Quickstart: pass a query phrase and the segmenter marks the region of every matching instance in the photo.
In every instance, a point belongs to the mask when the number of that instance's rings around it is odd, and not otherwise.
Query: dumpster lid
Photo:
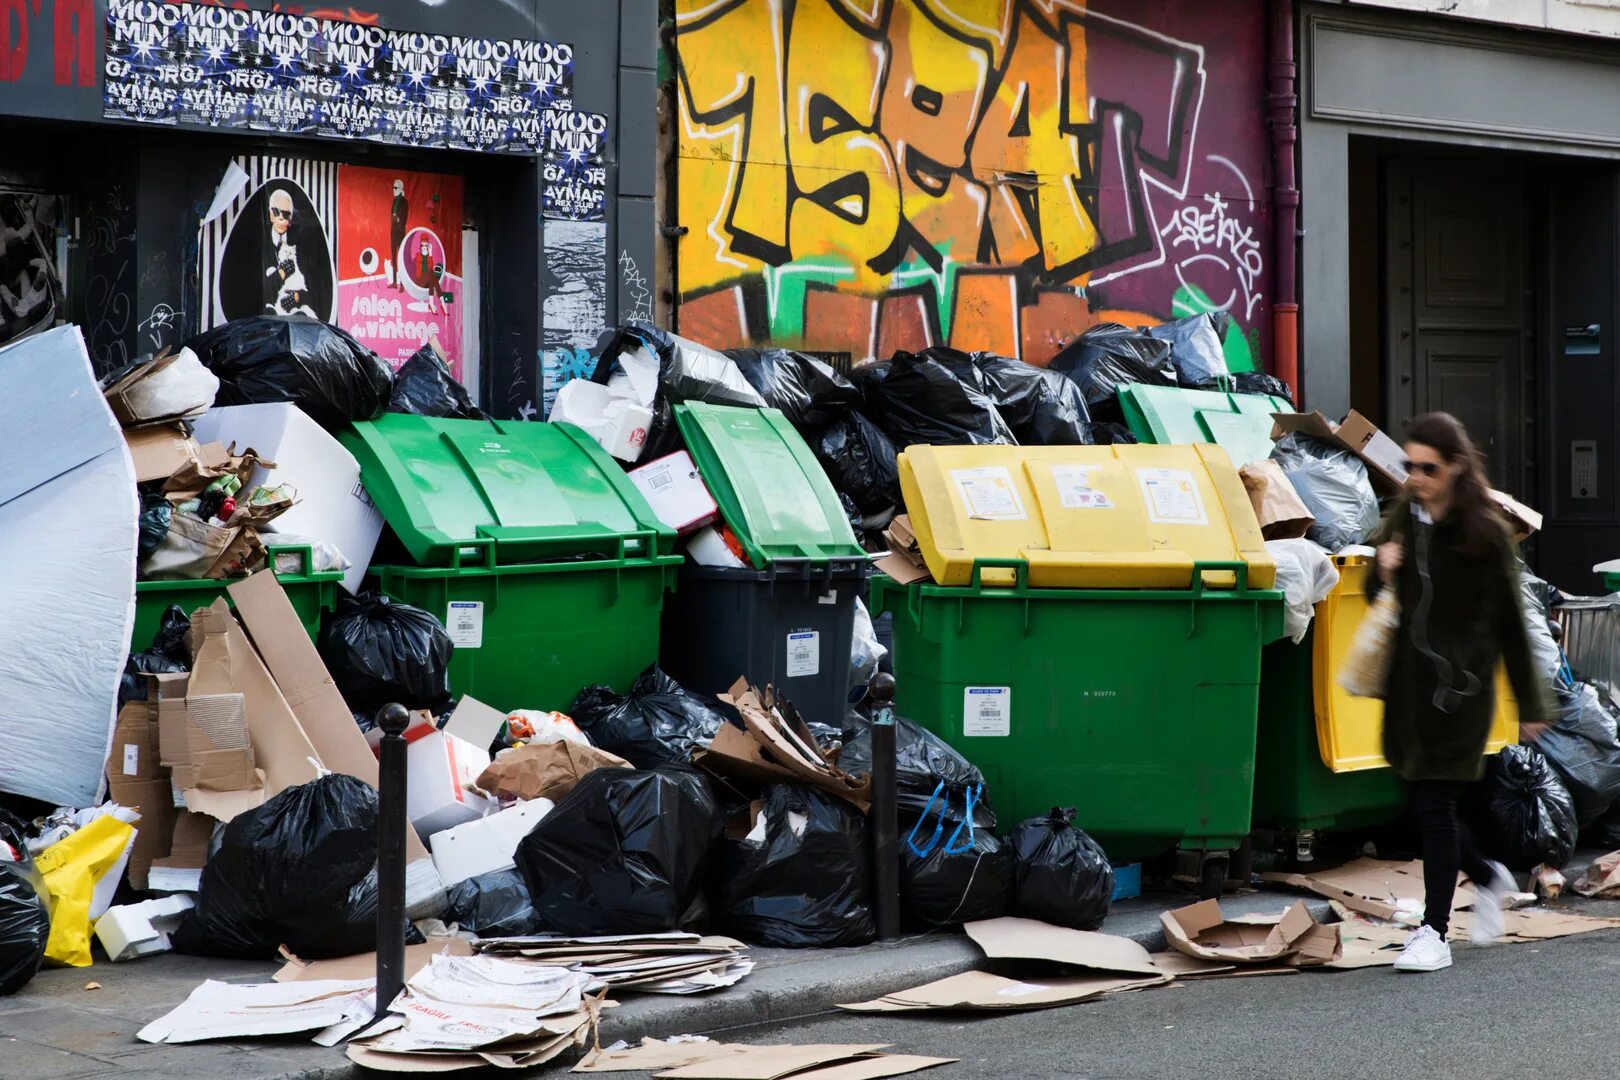
[[[755,567],[763,568],[780,559],[866,559],[836,493],[806,442],[778,410],[689,403],[674,406],[674,415],[689,450],[724,517]]]
[[[514,564],[593,555],[606,559],[646,558],[672,551],[676,534],[659,521],[621,469],[589,435],[572,425],[525,421],[448,420],[405,414],[386,414],[376,420],[355,423],[340,439],[359,461],[364,488],[413,558],[422,565]]]
[[[1266,549],[1252,506],[1230,457],[1217,445],[1182,446],[1133,445],[1020,447],[996,446],[912,446],[900,455],[900,477],[905,501],[922,555],[937,583],[943,586],[1012,586],[1104,588],[1274,587],[1276,567]]]
[[[1142,441],[1158,444],[1214,443],[1223,447],[1237,467],[1269,457],[1272,447],[1273,414],[1294,412],[1292,404],[1282,397],[1133,384],[1118,387],[1122,409],[1133,433]]]

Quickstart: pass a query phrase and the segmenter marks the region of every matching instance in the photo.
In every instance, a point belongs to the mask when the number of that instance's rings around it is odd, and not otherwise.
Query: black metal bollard
[[[880,672],[869,681],[869,692],[874,706],[871,734],[872,758],[872,803],[869,815],[874,865],[875,910],[879,940],[890,940],[899,936],[900,919],[898,830],[896,774],[896,728],[893,704],[895,681],[891,675]]]
[[[401,737],[409,724],[409,714],[401,704],[389,704],[378,714],[378,725],[384,734],[380,745],[379,800],[377,948],[376,983],[376,1017],[384,1017],[404,986],[406,862],[405,856],[407,779],[405,740]]]

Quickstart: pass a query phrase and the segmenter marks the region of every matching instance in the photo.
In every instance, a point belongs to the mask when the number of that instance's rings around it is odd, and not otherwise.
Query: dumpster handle
[[[1249,564],[1245,561],[1202,561],[1194,563],[1191,586],[1195,599],[1201,597],[1205,591],[1204,574],[1212,572],[1233,572],[1236,578],[1234,592],[1244,592],[1248,590],[1248,576]]]
[[[284,546],[280,545],[268,545],[266,549],[271,569],[279,578],[280,574],[276,569],[276,559],[278,555],[283,553],[295,555],[299,558],[301,569],[289,576],[310,577],[314,572],[313,552],[311,547],[307,545]]]
[[[492,537],[480,536],[457,543],[451,552],[451,569],[480,568],[494,570],[497,564],[495,542]],[[478,562],[464,567],[463,554],[475,551],[479,557]]]
[[[968,588],[982,589],[981,573],[983,569],[991,568],[998,569],[1014,569],[1016,574],[1013,589],[1019,591],[1027,589],[1029,568],[1026,560],[997,558],[974,559]]]

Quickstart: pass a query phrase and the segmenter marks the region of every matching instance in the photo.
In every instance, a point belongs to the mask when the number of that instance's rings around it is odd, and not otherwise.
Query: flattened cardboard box
[[[1300,433],[1355,455],[1366,464],[1370,476],[1389,492],[1398,491],[1404,486],[1407,474],[1404,464],[1404,453],[1396,443],[1355,410],[1350,410],[1342,424],[1335,425],[1319,412],[1273,414],[1272,440],[1278,440],[1290,433]]]
[[[124,429],[123,434],[133,458],[137,483],[167,479],[183,466],[197,464],[200,449],[197,442],[177,425],[161,425],[147,428]]]
[[[724,723],[710,744],[694,756],[695,763],[719,775],[763,783],[790,782],[809,784],[846,800],[864,813],[870,807],[870,776],[852,777],[827,761],[804,723],[789,721],[767,705],[743,679],[718,699],[736,708],[744,721],[746,731]]]

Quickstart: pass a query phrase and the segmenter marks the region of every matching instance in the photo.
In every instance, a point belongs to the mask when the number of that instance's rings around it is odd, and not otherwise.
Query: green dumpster
[[[1273,445],[1271,435],[1274,413],[1295,411],[1291,403],[1280,397],[1250,394],[1227,393],[1171,387],[1126,384],[1118,388],[1119,401],[1129,428],[1143,442],[1163,445],[1205,443],[1215,443],[1225,448],[1237,467],[1268,457]]]
[[[681,558],[671,554],[676,534],[658,520],[619,466],[588,434],[569,424],[448,420],[389,413],[374,421],[358,423],[340,439],[360,463],[363,482],[398,542],[399,557],[374,561],[370,571],[383,593],[441,617],[456,647],[450,665],[451,689],[501,709],[567,709],[584,686],[603,683],[623,692],[657,658],[661,609]]]
[[[836,493],[806,442],[778,410],[741,408],[695,403],[674,406],[674,414],[694,461],[749,561],[748,569],[687,565],[666,611],[660,663],[681,684],[706,693],[724,692],[742,675],[758,685],[772,685],[788,697],[804,718],[840,728],[847,712],[855,603],[869,575],[870,559],[857,541]]]
[[[172,605],[179,605],[187,615],[221,597],[231,602],[227,590],[232,580],[200,580],[142,581],[136,583],[136,612],[130,650],[138,652],[149,648],[160,626],[163,613]],[[311,571],[312,553],[308,546],[290,547],[269,546],[267,555],[273,566],[277,554],[298,556],[301,569],[295,573],[278,573],[277,577],[311,639],[317,635],[323,613],[335,609],[337,592],[344,575],[342,571],[319,573]]]
[[[1334,773],[1323,763],[1315,714],[1315,635],[1319,628],[1313,625],[1300,645],[1284,639],[1267,645],[1262,655],[1253,819],[1256,828],[1273,829],[1295,836],[1302,850],[1308,852],[1313,832],[1370,828],[1400,820],[1407,802],[1405,783],[1388,767]]]
[[[953,579],[969,559],[965,585],[901,584],[883,576],[874,579],[874,604],[893,616],[898,709],[957,748],[986,774],[987,795],[1001,819],[1015,822],[1059,805],[1077,807],[1076,823],[1097,838],[1117,864],[1182,849],[1215,853],[1236,848],[1250,830],[1261,648],[1282,633],[1282,597],[1235,468],[1217,447],[910,447],[900,458],[902,488],[920,548],[936,581]]]

